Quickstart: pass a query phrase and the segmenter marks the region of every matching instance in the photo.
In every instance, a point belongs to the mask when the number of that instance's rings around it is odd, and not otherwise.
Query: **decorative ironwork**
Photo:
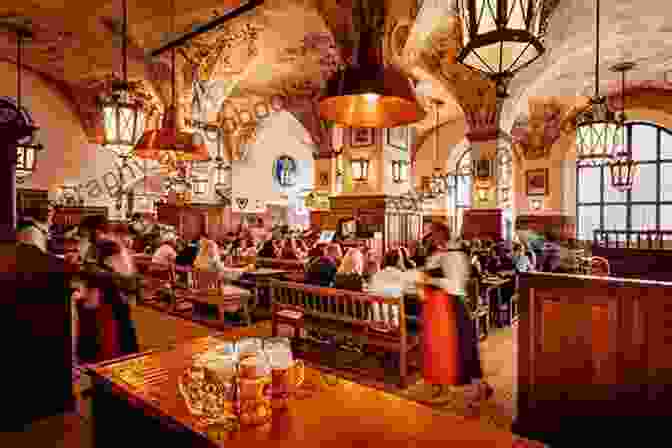
[[[462,38],[463,47],[456,58],[459,62],[494,80],[510,79],[514,73],[528,66],[542,55],[545,50],[543,43],[547,20],[553,10],[545,9],[543,0],[460,0],[458,4],[459,14],[464,28]]]
[[[142,103],[139,99],[131,99],[128,80],[127,31],[128,25],[127,0],[122,0],[123,9],[122,36],[122,80],[114,79],[112,86],[112,94],[109,98],[102,101],[100,105],[103,114],[104,134],[102,145],[113,152],[118,156],[123,157],[131,155],[134,146],[144,131],[146,119]]]
[[[621,144],[617,152],[613,154],[613,159],[609,163],[611,185],[618,191],[628,191],[632,189],[635,177],[638,171],[638,166],[632,157],[632,150],[626,145],[625,134],[625,123],[626,119],[625,112],[625,73],[635,67],[634,63],[626,62],[613,66],[610,70],[621,73],[621,88],[622,104],[623,110],[619,118],[620,128]]]
[[[621,135],[623,128],[613,112],[608,109],[606,98],[599,95],[599,64],[600,36],[599,32],[600,20],[600,0],[595,0],[595,91],[588,108],[577,116],[576,123],[577,143],[576,141],[577,159],[582,164],[596,166],[605,164],[615,152],[622,139]]]

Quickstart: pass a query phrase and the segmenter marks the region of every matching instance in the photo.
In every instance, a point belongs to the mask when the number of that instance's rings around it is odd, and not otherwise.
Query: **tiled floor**
[[[91,448],[91,428],[90,421],[77,415],[60,415],[37,422],[28,426],[24,432],[0,433],[0,447],[81,448]],[[137,307],[133,311],[141,350],[168,346],[191,338],[207,336],[216,330],[176,317],[170,316],[145,307]],[[492,385],[501,392],[504,388],[509,395],[514,387],[514,369],[515,331],[508,330],[501,332],[485,341],[481,348],[487,378],[495,380]]]

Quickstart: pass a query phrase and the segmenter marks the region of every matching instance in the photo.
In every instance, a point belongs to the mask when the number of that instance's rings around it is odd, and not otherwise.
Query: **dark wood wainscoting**
[[[518,358],[518,417],[513,431],[558,446],[605,446],[605,437],[648,436],[652,433],[665,434],[667,426],[663,423],[672,416],[672,358],[669,354],[672,347],[672,284],[611,278],[532,273],[521,276]]]
[[[602,257],[609,261],[611,276],[618,277],[651,280],[672,282],[672,250],[665,250],[626,248],[620,248],[593,246],[592,251],[592,255]]]

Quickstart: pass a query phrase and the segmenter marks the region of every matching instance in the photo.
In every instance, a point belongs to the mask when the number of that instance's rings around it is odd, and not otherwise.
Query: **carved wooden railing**
[[[653,230],[649,231],[621,230],[594,230],[593,245],[597,247],[618,248],[651,249],[668,249],[672,250],[672,231],[661,230],[657,231]]]

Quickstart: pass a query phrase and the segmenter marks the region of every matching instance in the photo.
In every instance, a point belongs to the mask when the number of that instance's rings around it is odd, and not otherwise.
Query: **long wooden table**
[[[430,408],[377,390],[344,380],[327,381],[315,370],[306,368],[306,381],[298,396],[292,399],[289,410],[274,414],[272,422],[260,427],[243,427],[240,431],[226,432],[215,427],[200,426],[197,419],[191,416],[178,390],[178,377],[187,366],[194,355],[206,350],[215,338],[201,338],[169,350],[143,354],[133,358],[101,364],[91,369],[94,384],[93,405],[95,447],[143,447],[150,443],[154,446],[160,446],[164,443],[179,447],[294,447],[298,446],[331,447],[366,447],[380,442],[384,447],[402,447],[417,446],[430,442],[455,443],[461,447],[499,447],[528,446],[514,443],[514,436],[508,432],[486,428],[478,423],[436,413]]]

